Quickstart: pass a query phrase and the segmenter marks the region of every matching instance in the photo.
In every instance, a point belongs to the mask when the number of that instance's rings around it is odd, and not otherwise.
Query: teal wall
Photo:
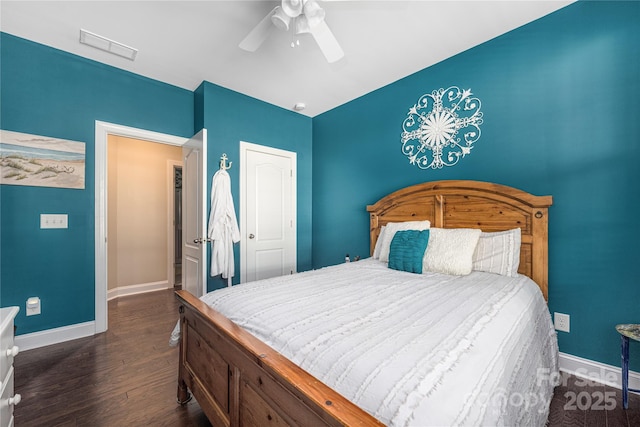
[[[395,189],[426,181],[449,179],[469,179],[497,182],[540,195],[552,195],[555,201],[549,212],[549,310],[571,314],[571,333],[558,332],[561,352],[619,366],[619,337],[613,327],[618,323],[639,321],[640,289],[638,275],[640,224],[635,217],[640,209],[640,85],[640,2],[578,2],[561,10],[314,118],[313,125],[313,267],[342,262],[345,253],[368,256],[368,216],[364,208]],[[418,170],[401,152],[400,136],[404,117],[422,94],[453,85],[470,89],[481,99],[484,118],[481,137],[471,152],[454,167],[437,170]],[[640,370],[640,357],[631,358],[632,368]],[[640,346],[635,343],[631,353],[640,352]],[[429,43],[421,43],[419,49],[428,49]]]
[[[230,172],[234,184],[239,180],[239,140],[297,152],[298,167],[298,271],[311,269],[311,155],[312,119],[206,82],[193,92],[152,80],[1,32],[1,95],[0,128],[8,130],[86,142],[86,189],[78,190],[4,185],[0,187],[0,281],[0,306],[16,305],[22,308],[16,320],[19,335],[94,320],[95,276],[94,208],[95,120],[188,137],[203,127],[208,127],[208,186],[218,166],[220,155],[225,151],[234,165]],[[40,230],[38,217],[42,213],[68,213],[70,228],[62,230]],[[24,303],[29,296],[39,296],[42,301],[42,315],[28,317],[24,316]],[[226,284],[218,278],[209,278],[209,290]],[[239,258],[236,244],[236,276],[233,283],[239,282]],[[232,189],[237,211],[239,207],[238,189],[237,184]]]
[[[95,272],[94,211],[95,119],[180,136],[193,135],[194,96],[191,92],[85,59],[0,32],[0,86],[1,100],[0,125],[2,129],[79,141],[86,144],[85,190],[4,185],[0,186],[0,306],[18,305],[21,309],[16,319],[17,333],[22,334],[95,320]],[[69,228],[60,230],[40,230],[40,213],[68,213]],[[29,296],[40,296],[42,303],[42,315],[25,317],[25,302]]]
[[[295,152],[297,153],[297,259],[298,271],[310,270],[312,263],[311,247],[312,205],[311,201],[312,185],[312,119],[208,82],[203,82],[195,92],[196,105],[195,124],[196,129],[206,128],[208,135],[208,190],[210,194],[212,176],[218,169],[220,157],[225,152],[233,164],[229,171],[232,183],[232,193],[239,222],[239,142],[243,141]],[[232,283],[240,283],[240,268],[239,245],[235,245],[235,267],[236,275]],[[218,277],[208,279],[208,290],[225,287],[227,282]]]

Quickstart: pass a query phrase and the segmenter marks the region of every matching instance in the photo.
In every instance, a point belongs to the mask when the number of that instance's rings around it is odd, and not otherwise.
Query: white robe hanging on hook
[[[234,257],[234,251],[233,244],[240,241],[240,236],[231,189],[230,175],[227,171],[231,166],[231,162],[227,163],[227,157],[224,153],[220,161],[220,169],[213,175],[211,195],[211,207],[208,225],[208,236],[212,243],[210,274],[213,277],[221,274],[223,279],[227,279],[228,286],[232,285],[232,278],[235,274]]]

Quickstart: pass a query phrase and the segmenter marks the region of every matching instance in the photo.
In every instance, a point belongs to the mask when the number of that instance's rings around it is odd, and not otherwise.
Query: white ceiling
[[[312,117],[404,77],[570,4],[574,0],[534,1],[319,1],[326,12],[326,21],[344,50],[345,58],[329,65],[310,35],[302,35],[300,48],[290,49],[291,33],[275,31],[255,54],[238,49],[238,44],[249,32],[278,2],[270,1],[2,1],[0,5],[0,29],[5,32],[189,90],[194,90],[204,80],[291,110],[295,103],[302,102],[308,107],[301,113]],[[133,47],[140,50],[134,62],[78,43],[81,28]]]

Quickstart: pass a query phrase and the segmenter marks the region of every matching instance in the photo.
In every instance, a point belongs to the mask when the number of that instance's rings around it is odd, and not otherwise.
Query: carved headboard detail
[[[370,250],[372,254],[382,226],[389,222],[396,222],[420,220],[429,220],[432,227],[449,228],[478,228],[488,232],[501,231],[521,227],[522,234],[519,273],[527,275],[538,284],[546,300],[548,296],[548,209],[552,204],[552,196],[536,196],[518,189],[498,184],[477,181],[461,180],[448,180],[423,183],[403,188],[384,197],[374,204],[366,207],[370,215]]]

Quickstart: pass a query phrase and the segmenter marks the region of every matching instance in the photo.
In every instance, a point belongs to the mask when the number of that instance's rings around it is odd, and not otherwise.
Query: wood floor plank
[[[640,394],[634,393],[629,393],[628,402],[628,408],[626,411],[629,426],[640,426]]]
[[[605,412],[607,403],[606,398],[606,390],[604,385],[595,384],[588,390],[581,390],[582,395],[577,395],[580,397],[589,396],[588,408],[585,409],[585,426],[590,427],[598,427],[606,425],[606,416]],[[584,403],[584,399],[582,399],[582,403]]]
[[[15,388],[24,398],[15,409],[15,425],[19,427],[137,426],[212,427],[195,399],[182,407],[176,403],[178,349],[167,346],[169,337],[178,318],[178,304],[171,290],[118,298],[109,302],[109,328],[107,332],[94,336],[23,352],[15,360]],[[628,411],[622,410],[622,391],[596,384],[588,384],[572,376],[564,374],[560,385],[556,389],[549,408],[548,427],[575,426],[596,426],[621,427],[640,426],[640,395],[630,394]],[[598,410],[584,405],[587,394],[592,398],[604,390],[615,394],[616,406],[611,410]],[[586,393],[581,404],[570,405],[572,396],[581,393]]]

